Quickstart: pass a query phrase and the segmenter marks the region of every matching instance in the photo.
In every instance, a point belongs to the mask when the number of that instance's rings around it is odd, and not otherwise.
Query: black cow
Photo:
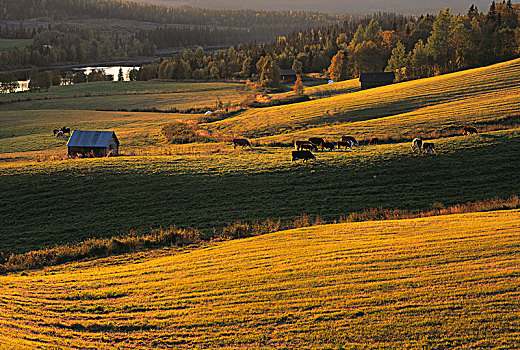
[[[323,138],[317,137],[313,137],[309,138],[309,141],[315,145],[318,146],[323,146],[321,145],[325,142]]]
[[[359,143],[354,137],[350,136],[342,136],[341,142],[342,141],[347,142],[345,141],[350,141],[352,142],[352,146],[359,146]]]
[[[379,143],[379,139],[376,137],[372,137],[369,142],[368,145],[378,145]]]
[[[330,142],[326,142],[322,143],[322,149],[330,149],[328,150],[332,151],[336,148],[335,147],[334,143]]]
[[[337,148],[340,149],[342,148],[340,147],[345,147],[345,150],[348,146],[348,148],[352,149],[353,143],[352,141],[337,141]]]
[[[297,160],[302,160],[306,162],[308,160],[316,160],[316,158],[310,151],[306,150],[301,150],[303,151],[292,151],[292,162],[296,161]]]
[[[476,128],[474,127],[464,126],[463,129],[463,135],[473,134],[476,133],[474,134],[479,134]]]
[[[429,153],[436,154],[436,152],[435,148],[434,143],[428,142],[423,142],[422,146],[424,153]]]
[[[250,147],[252,151],[252,146],[248,139],[241,138],[240,138],[233,139],[233,142],[235,150],[237,146],[248,147]]]
[[[412,152],[416,152],[414,151],[417,150],[419,154],[420,152],[421,154],[421,150],[423,142],[422,140],[418,138],[414,138],[412,142],[411,149],[412,147]]]
[[[58,132],[62,131],[59,129],[55,129],[53,130],[53,134],[55,137],[58,133]]]
[[[301,150],[303,145],[313,145],[312,142],[305,140],[296,140],[295,142],[294,140],[295,149],[297,150]]]
[[[68,133],[70,136],[71,130],[71,129],[64,126],[61,128],[61,130],[63,133],[64,134]]]

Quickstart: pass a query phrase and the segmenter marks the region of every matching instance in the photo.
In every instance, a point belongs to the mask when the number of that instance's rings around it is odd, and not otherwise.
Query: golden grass
[[[224,243],[184,253],[174,253],[168,250],[109,258],[91,262],[71,264],[22,275],[0,276],[0,347],[7,348],[146,348],[313,349],[349,348],[353,349],[518,348],[520,344],[519,258],[520,210],[508,211],[435,217],[409,220],[340,224],[293,230]]]
[[[480,107],[486,105],[488,99],[496,105],[501,97],[518,96],[520,92],[520,59],[494,65],[425,79],[417,80],[366,90],[290,105],[248,110],[232,118],[208,124],[209,129],[225,134],[232,134],[253,137],[262,137],[295,132],[314,127],[330,126],[338,124],[369,120],[417,112],[421,109],[438,107],[438,114],[443,112],[443,105],[446,105],[445,115],[455,112],[452,103],[464,103],[465,100]],[[506,106],[501,105],[501,112],[510,113],[519,109],[518,98],[513,97]],[[474,113],[459,120],[460,123],[471,123],[475,114],[474,108],[470,110]]]

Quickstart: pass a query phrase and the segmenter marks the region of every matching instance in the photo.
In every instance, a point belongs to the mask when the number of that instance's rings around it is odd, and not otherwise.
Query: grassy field
[[[82,240],[89,237],[109,236],[132,229],[148,231],[150,227],[167,227],[173,224],[209,230],[220,228],[233,221],[273,218],[291,219],[303,213],[318,214],[325,220],[332,221],[351,212],[379,206],[408,209],[423,209],[437,202],[448,205],[498,196],[505,197],[520,193],[520,177],[517,164],[520,147],[520,129],[510,131],[497,131],[476,136],[445,138],[436,141],[438,155],[411,155],[408,143],[361,147],[351,151],[318,153],[318,163],[290,163],[290,149],[269,147],[257,148],[252,152],[233,149],[230,144],[223,144],[210,153],[163,156],[145,156],[74,160],[51,162],[5,163],[0,165],[0,191],[5,198],[0,209],[0,233],[4,252],[20,252],[54,244]]]
[[[499,96],[516,95],[520,94],[520,59],[490,66],[461,72],[385,86],[291,105],[248,110],[234,117],[207,125],[212,130],[226,134],[232,134],[255,138],[296,132],[315,127],[332,126],[339,124],[373,119],[409,113],[428,107],[432,107],[464,100],[477,101],[481,99],[484,105],[487,99]],[[511,104],[507,104],[503,109],[507,114],[519,111],[518,98]],[[447,117],[452,110],[448,109],[445,113]],[[471,122],[469,117],[462,121]]]
[[[155,108],[163,110],[168,110],[173,108],[184,109],[199,107],[213,107],[217,101],[237,103],[247,94],[243,91],[243,83],[221,83],[217,82],[205,83],[170,82],[148,81],[150,82],[100,82],[77,84],[70,86],[56,86],[45,92],[6,94],[0,94],[0,111],[61,109],[66,110],[93,110],[144,109]]]
[[[520,347],[519,265],[520,261],[520,210],[435,217],[410,220],[331,225],[287,231],[180,252],[168,249],[67,265],[21,275],[0,276],[0,348],[53,349],[77,348],[100,349],[127,348],[234,349],[516,349]]]
[[[30,45],[34,42],[33,41],[32,39],[0,39],[0,50],[10,50],[16,48],[25,46]]]

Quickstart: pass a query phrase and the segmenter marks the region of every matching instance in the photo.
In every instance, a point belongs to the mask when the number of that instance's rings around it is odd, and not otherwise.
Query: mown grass
[[[0,50],[10,50],[15,48],[22,47],[33,44],[33,39],[0,39]]]
[[[50,109],[87,110],[151,109],[168,110],[175,108],[182,110],[197,107],[214,107],[217,101],[237,103],[247,94],[242,90],[244,85],[240,83],[200,82],[174,82],[151,81],[147,82],[103,82],[85,83],[68,86],[56,86],[45,92],[6,94],[0,94],[0,110],[6,111],[19,110],[46,110]]]
[[[248,110],[232,118],[208,124],[207,128],[226,134],[234,133],[249,137],[269,136],[299,131],[314,127],[332,126],[338,124],[369,120],[408,113],[442,104],[456,103],[462,100],[468,100],[473,103],[484,102],[489,99],[520,95],[520,59],[494,65],[431,78],[412,81],[315,100],[291,105]],[[514,101],[512,106],[502,108],[518,111],[518,103]],[[444,115],[449,116],[449,108]]]
[[[165,227],[175,224],[181,227],[195,227],[207,232],[239,220],[291,219],[303,213],[318,214],[326,221],[332,221],[351,212],[376,207],[411,209],[424,209],[437,202],[448,205],[496,197],[506,197],[520,193],[517,155],[520,148],[520,130],[493,132],[477,136],[445,138],[436,141],[438,155],[411,155],[408,143],[361,147],[351,151],[318,153],[318,163],[290,163],[290,150],[282,148],[257,148],[253,151],[233,150],[231,145],[222,145],[223,151],[213,154],[123,157],[36,163],[0,164],[0,190],[5,198],[0,209],[2,248],[5,252],[20,252],[102,236],[108,237],[134,229],[140,232],[149,232],[150,228]]]
[[[124,348],[237,349],[432,349],[456,348],[471,349],[494,348],[512,349],[520,347],[519,260],[520,210],[435,217],[420,219],[331,225],[287,231],[219,244],[181,254],[168,250],[122,256],[17,275],[0,276],[0,346],[8,348],[115,348],[124,344]]]

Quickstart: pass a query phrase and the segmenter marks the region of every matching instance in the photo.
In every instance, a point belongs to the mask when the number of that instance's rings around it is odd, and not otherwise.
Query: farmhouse
[[[68,148],[68,155],[71,156],[78,154],[84,156],[92,155],[96,157],[102,157],[112,155],[118,155],[119,147],[120,143],[116,135],[113,131],[84,131],[74,130],[67,144]]]
[[[281,82],[287,82],[296,81],[297,75],[296,71],[295,71],[292,69],[283,69],[282,71],[281,69],[280,78]]]
[[[372,88],[392,84],[394,81],[396,75],[392,72],[383,72],[379,73],[361,73],[360,76],[361,88],[364,89]]]

